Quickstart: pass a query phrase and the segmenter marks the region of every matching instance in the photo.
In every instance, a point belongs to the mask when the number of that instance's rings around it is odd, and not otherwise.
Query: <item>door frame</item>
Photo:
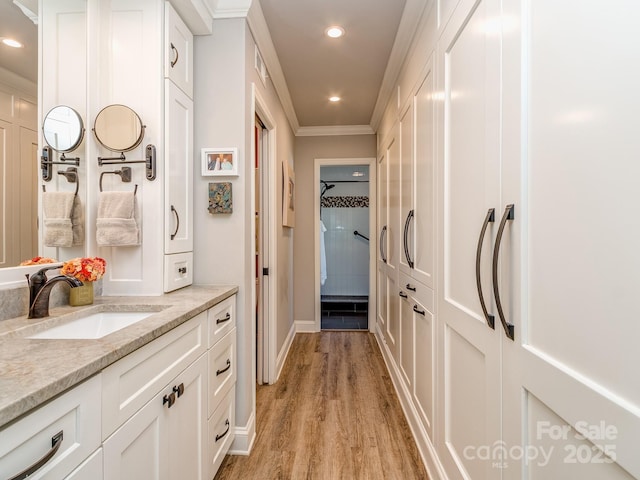
[[[269,276],[262,276],[262,297],[265,301],[266,307],[263,311],[263,331],[262,354],[260,360],[263,372],[257,372],[256,363],[258,352],[256,351],[252,360],[252,369],[256,369],[253,376],[260,383],[273,384],[276,379],[276,357],[277,353],[276,338],[276,315],[277,281],[269,281],[278,277],[276,243],[277,236],[276,225],[277,213],[275,209],[277,204],[276,197],[276,185],[278,168],[274,167],[277,159],[276,152],[276,123],[256,85],[252,83],[251,120],[251,144],[252,166],[256,155],[253,134],[257,125],[255,119],[257,115],[267,129],[267,139],[266,158],[262,158],[261,173],[263,183],[261,193],[267,204],[267,208],[260,211],[263,218],[262,224],[267,226],[263,231],[263,243],[268,245],[267,249],[262,248],[263,260],[263,266],[269,269]],[[255,222],[252,214],[251,225],[251,247],[252,257],[256,250],[255,239],[256,235]],[[256,194],[255,175],[251,174],[251,209],[255,206]],[[255,281],[252,281],[251,305],[256,305],[257,297]],[[257,341],[257,331],[253,320],[252,325],[253,333],[252,338]],[[254,264],[254,257],[250,260]]]
[[[320,272],[320,248],[319,241],[320,229],[319,225],[320,219],[320,170],[322,166],[351,165],[361,165],[369,167],[369,224],[370,228],[369,257],[369,289],[368,312],[368,332],[374,332],[376,323],[376,280],[377,276],[376,263],[377,239],[371,235],[372,228],[376,229],[377,193],[377,157],[364,157],[362,158],[314,158],[314,260],[315,322],[315,331],[321,331],[321,295]]]

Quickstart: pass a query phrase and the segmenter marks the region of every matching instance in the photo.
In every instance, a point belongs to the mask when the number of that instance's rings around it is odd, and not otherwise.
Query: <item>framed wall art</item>
[[[203,148],[201,152],[202,176],[238,176],[238,157],[237,148]]]
[[[283,163],[283,226],[294,228],[295,224],[295,175],[292,167],[287,163]]]

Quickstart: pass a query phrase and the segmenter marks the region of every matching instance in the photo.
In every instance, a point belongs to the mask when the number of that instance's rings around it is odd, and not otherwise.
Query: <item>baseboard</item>
[[[293,323],[295,323],[296,333],[314,333],[319,331],[315,321],[306,321],[298,320]]]
[[[234,433],[234,440],[228,452],[226,453],[233,455],[242,455],[246,456],[250,454],[256,436],[255,425],[255,410],[251,415],[246,425],[243,427],[236,426]]]
[[[275,383],[279,378],[287,358],[297,330],[295,323],[292,325],[282,348],[278,354],[276,361],[276,374],[274,379],[269,383]]]
[[[447,480],[446,474],[439,460],[432,442],[424,428],[413,403],[410,394],[401,378],[401,374],[386,344],[383,340],[383,336],[377,324],[376,326],[375,337],[381,351],[395,390],[398,396],[403,411],[417,446],[419,452],[428,474],[430,480]]]

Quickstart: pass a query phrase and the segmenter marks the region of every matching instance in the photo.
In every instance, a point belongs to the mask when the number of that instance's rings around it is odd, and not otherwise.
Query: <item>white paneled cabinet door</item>
[[[388,164],[386,150],[378,161],[378,193],[379,205],[377,211],[378,217],[377,221],[378,227],[378,244],[377,269],[377,282],[378,286],[377,291],[377,320],[378,326],[383,336],[386,329],[388,310],[387,287],[386,254],[385,252],[386,248],[387,219],[388,187],[387,179],[388,175]]]
[[[171,79],[189,98],[193,98],[193,36],[189,29],[168,1],[165,4],[165,26],[166,36],[164,69],[165,71],[165,78]]]
[[[484,448],[493,448],[501,438],[501,394],[500,333],[490,327],[479,300],[475,272],[478,242],[487,213],[499,203],[500,164],[499,159],[499,82],[500,38],[487,30],[499,12],[499,2],[493,0],[463,1],[457,7],[438,44],[437,49],[439,88],[443,93],[442,110],[439,115],[441,144],[438,154],[440,163],[440,201],[438,230],[440,237],[438,305],[439,331],[439,396],[441,427],[437,429],[436,449],[449,479],[500,479],[501,471],[482,453]],[[481,283],[486,297],[490,288],[490,261],[493,227],[488,227],[480,258]]]
[[[401,229],[401,249],[399,263],[400,267],[400,271],[410,275],[414,265],[412,258],[413,254],[411,251],[414,242],[410,241],[409,229],[414,213],[414,172],[415,168],[414,155],[414,106],[413,97],[410,97],[409,103],[406,109],[400,118],[400,218],[402,222]]]
[[[160,393],[142,408],[110,437],[103,443],[104,467],[104,480],[170,480],[169,463],[170,441],[168,417],[171,413],[163,401],[164,393]]]
[[[177,377],[176,381],[172,383],[172,390],[176,395],[176,401],[170,412],[169,420],[170,444],[170,470],[169,479],[181,479],[205,480],[207,469],[206,461],[207,421],[207,413],[208,409],[207,400],[207,354],[201,356],[198,360]]]
[[[583,2],[578,11],[567,3],[548,0],[530,2],[504,1],[506,18],[522,18],[513,32],[505,31],[504,52],[504,122],[503,149],[505,157],[504,203],[516,203],[515,220],[506,229],[500,254],[500,287],[506,314],[515,324],[515,342],[504,338],[504,428],[507,447],[522,446],[528,454],[524,463],[510,454],[503,478],[609,480],[640,478],[640,409],[638,293],[640,282],[640,160],[640,139],[637,126],[640,97],[637,93],[640,76],[636,61],[640,56],[637,28],[640,18],[640,3],[624,1],[624,8]]]
[[[193,251],[193,196],[192,192],[193,178],[193,101],[169,80],[165,80],[165,176],[165,253],[169,254]]]

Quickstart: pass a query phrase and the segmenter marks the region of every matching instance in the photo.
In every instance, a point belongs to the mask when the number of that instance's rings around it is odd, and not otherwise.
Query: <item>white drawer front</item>
[[[172,379],[206,351],[206,311],[202,313],[130,354],[107,368],[102,372],[103,388],[103,404],[102,435],[103,441],[164,387]]]
[[[45,478],[50,479],[62,478],[69,474],[100,446],[100,417],[101,401],[100,390],[101,382],[98,374],[12,424],[0,432],[0,471],[2,478],[11,478],[36,463],[52,450],[53,438],[61,431],[63,436],[55,455],[30,476],[30,480]]]
[[[234,295],[216,305],[210,308],[208,313],[209,329],[209,347],[211,347],[228,333],[228,332],[236,326],[235,309],[236,296]]]
[[[164,256],[164,291],[169,292],[193,284],[193,254],[191,251],[186,253],[179,253]]]
[[[209,403],[208,416],[210,416],[217,407],[221,399],[236,382],[236,329],[234,328],[208,352],[209,362]]]
[[[100,448],[81,465],[68,476],[65,480],[103,480],[103,461],[102,448]]]
[[[209,474],[208,478],[214,478],[217,471],[232,443],[234,438],[235,414],[235,388],[232,388],[224,398],[208,422],[208,441],[209,453],[208,457],[209,469]]]

